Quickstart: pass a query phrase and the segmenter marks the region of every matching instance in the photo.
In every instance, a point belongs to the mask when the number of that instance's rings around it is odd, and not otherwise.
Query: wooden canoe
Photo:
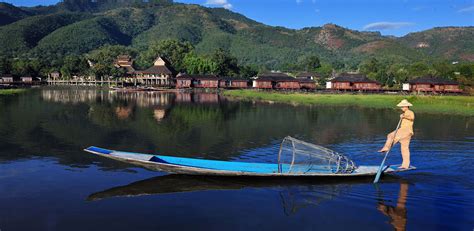
[[[350,173],[334,173],[332,169],[329,169],[324,166],[312,166],[311,171],[307,171],[299,173],[285,173],[287,166],[269,163],[253,163],[243,162],[225,161],[189,158],[146,154],[117,151],[91,146],[91,147],[84,149],[84,151],[101,156],[112,159],[128,163],[151,170],[178,174],[197,175],[220,176],[249,176],[272,177],[331,176],[337,177],[360,176],[371,176],[377,173],[379,166],[358,166],[355,170]],[[407,169],[398,169],[397,166],[385,166],[384,173],[393,173],[417,169],[414,166]]]

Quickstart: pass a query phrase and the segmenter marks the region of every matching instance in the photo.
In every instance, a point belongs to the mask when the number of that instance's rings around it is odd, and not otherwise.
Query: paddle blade
[[[378,171],[374,180],[373,183],[378,183],[379,180],[381,176],[382,170],[382,165],[378,170]]]

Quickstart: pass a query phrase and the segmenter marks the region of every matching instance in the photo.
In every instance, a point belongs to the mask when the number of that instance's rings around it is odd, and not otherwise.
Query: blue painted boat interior
[[[178,165],[181,166],[199,168],[217,170],[226,171],[241,172],[264,173],[278,173],[278,164],[266,163],[258,163],[238,162],[226,161],[212,160],[189,158],[154,155],[126,152],[115,151],[96,147],[90,147],[85,150],[107,155],[110,154],[117,157],[123,157],[130,158],[131,155],[137,157],[135,159],[152,161],[157,163]],[[293,165],[291,172],[294,173],[332,173],[336,171],[328,167],[330,166],[306,165]],[[290,166],[286,163],[281,165],[282,172],[288,172]]]

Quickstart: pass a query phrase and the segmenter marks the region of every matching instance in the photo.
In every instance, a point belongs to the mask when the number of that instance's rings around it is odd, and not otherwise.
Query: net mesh
[[[305,142],[291,137],[285,137],[281,144],[278,159],[278,169],[279,173],[299,174],[312,173],[332,173],[336,174],[349,173],[353,172],[357,168],[353,161],[344,156],[324,147]]]

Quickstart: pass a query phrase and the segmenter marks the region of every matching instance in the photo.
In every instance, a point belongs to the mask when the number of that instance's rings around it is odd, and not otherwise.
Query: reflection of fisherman
[[[413,135],[413,125],[415,117],[414,112],[408,108],[413,105],[404,99],[396,106],[400,107],[403,112],[400,116],[401,122],[400,127],[397,132],[395,137],[395,131],[387,135],[387,139],[385,144],[383,148],[378,152],[387,152],[390,148],[390,147],[400,141],[401,148],[401,152],[403,161],[400,168],[409,168],[410,164],[410,155],[409,146],[411,139]]]
[[[408,184],[406,183],[401,183],[396,207],[392,206],[386,205],[382,202],[379,202],[377,209],[381,212],[386,216],[390,217],[390,224],[393,226],[394,230],[400,231],[405,230],[406,230],[407,218],[406,199],[407,201]]]

